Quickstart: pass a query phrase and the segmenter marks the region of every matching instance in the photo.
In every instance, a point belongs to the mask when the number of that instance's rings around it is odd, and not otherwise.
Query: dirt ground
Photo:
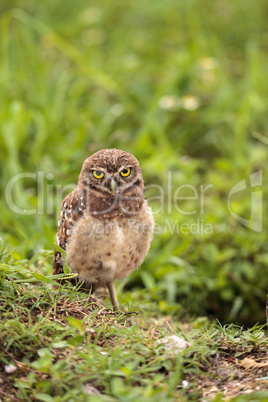
[[[241,394],[250,394],[259,391],[267,391],[267,402],[268,400],[268,378],[266,377],[268,369],[268,353],[256,353],[256,354],[238,359],[229,355],[224,356],[222,355],[217,357],[209,373],[209,378],[207,375],[200,378],[198,387],[202,394],[204,402],[206,400],[212,399],[219,393],[223,393],[227,401]]]

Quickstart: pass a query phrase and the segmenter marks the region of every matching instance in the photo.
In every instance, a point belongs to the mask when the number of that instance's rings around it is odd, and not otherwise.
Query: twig
[[[22,369],[22,368],[25,369],[30,370],[25,363],[22,363],[16,360],[11,353],[10,353],[0,345],[1,350],[9,356],[15,364],[17,368]]]
[[[167,320],[165,320],[166,325],[167,325],[170,332],[174,335],[174,331],[171,326]]]
[[[0,394],[4,396],[5,397],[10,398],[11,396],[11,395],[6,393],[0,389]],[[12,401],[21,401],[18,399],[13,395],[12,396]]]

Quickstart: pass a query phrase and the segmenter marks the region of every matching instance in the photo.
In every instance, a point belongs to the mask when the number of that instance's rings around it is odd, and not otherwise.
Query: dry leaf
[[[252,369],[257,369],[261,368],[268,367],[268,361],[262,362],[260,363],[251,358],[244,358],[240,363],[241,366],[247,370]]]

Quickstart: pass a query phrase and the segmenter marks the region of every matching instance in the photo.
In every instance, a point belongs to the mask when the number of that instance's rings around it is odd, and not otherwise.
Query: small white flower
[[[182,383],[182,388],[187,388],[189,384],[189,382],[185,380],[183,380]]]
[[[215,82],[216,79],[215,70],[216,69],[218,65],[218,62],[215,58],[211,57],[203,57],[198,60],[198,68],[200,71],[201,76],[204,82],[212,83]]]
[[[200,105],[200,100],[196,96],[190,95],[186,95],[182,97],[182,106],[185,110],[189,111],[193,111],[197,109]]]
[[[17,367],[12,364],[8,364],[10,365],[5,365],[5,372],[9,374],[10,374],[16,371],[17,369]]]
[[[217,60],[215,58],[211,57],[203,57],[198,60],[199,67],[200,66],[202,69],[207,70],[212,70],[216,68],[218,64]]]
[[[180,103],[179,98],[175,95],[164,95],[166,96],[162,96],[159,101],[159,107],[163,109],[169,110],[171,109],[175,109],[179,107]]]

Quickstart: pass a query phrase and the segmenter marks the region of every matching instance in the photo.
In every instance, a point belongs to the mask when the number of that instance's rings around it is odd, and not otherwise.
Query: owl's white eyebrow
[[[125,169],[129,168],[133,168],[134,165],[129,165],[122,167],[120,170],[120,172]]]

